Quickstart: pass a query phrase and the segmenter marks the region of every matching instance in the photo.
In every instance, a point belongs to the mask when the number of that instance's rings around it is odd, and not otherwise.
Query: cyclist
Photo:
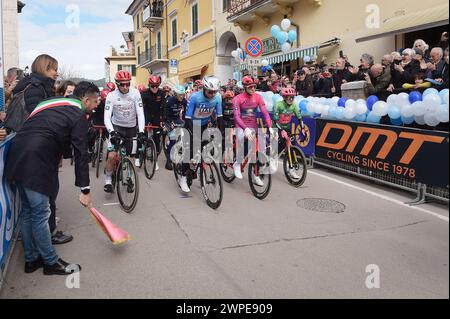
[[[196,80],[194,83],[193,88],[193,92],[197,92],[201,91],[203,87],[203,83],[202,80]]]
[[[146,125],[150,125],[154,126],[161,127],[162,121],[162,116],[165,108],[166,102],[166,94],[163,90],[159,88],[161,84],[161,77],[154,75],[150,76],[148,81],[149,89],[142,93],[142,100],[144,107],[145,121]],[[162,130],[159,128],[153,130],[153,139],[156,146],[157,154],[159,154],[161,150],[161,134]],[[160,170],[157,161],[155,170]],[[138,159],[136,159],[136,164],[140,164]]]
[[[172,131],[176,126],[180,126],[185,121],[183,120],[187,107],[187,101],[185,97],[186,89],[181,85],[177,85],[173,90],[175,95],[169,98],[167,102],[164,114],[164,122],[168,132]],[[165,168],[168,170],[173,170],[172,165],[170,159],[170,152],[172,147],[175,143],[175,141],[171,140],[167,148],[166,159],[166,163]]]
[[[300,127],[301,127],[303,136],[306,136],[305,128],[302,119],[299,109],[298,104],[293,102],[296,95],[295,89],[291,88],[283,88],[281,92],[282,98],[283,96],[283,101],[278,101],[274,108],[274,123],[277,128],[281,130],[281,137],[279,144],[279,150],[283,150],[285,146],[286,140],[289,136],[287,132],[292,130],[290,126],[293,116],[297,117]],[[297,174],[294,169],[291,169],[289,173],[295,180],[300,178]]]
[[[98,131],[93,128],[93,125],[98,126],[104,126],[104,113],[106,97],[111,92],[107,89],[103,89],[100,93],[100,102],[97,108],[91,113],[90,118],[90,125],[88,133],[89,149],[88,147],[89,153],[89,160],[93,159],[92,158],[94,149],[95,141],[98,135]]]
[[[220,86],[220,80],[214,76],[205,76],[202,82],[202,90],[191,95],[188,105],[185,118],[185,127],[190,131],[191,137],[191,160],[193,156],[192,151],[193,140],[192,142],[192,133],[195,125],[201,125],[201,133],[208,128],[208,124],[211,122],[213,114],[215,113],[218,119],[218,124],[219,128],[223,128],[222,100],[219,92]],[[182,163],[182,172],[178,182],[183,192],[190,192],[190,189],[187,183],[187,179],[186,175],[189,169],[189,163]]]
[[[242,84],[244,88],[244,92],[236,96],[233,100],[234,119],[236,127],[242,129],[237,132],[238,146],[244,146],[244,139],[247,139],[251,141],[255,141],[255,133],[258,128],[256,114],[257,108],[262,112],[266,126],[268,127],[272,138],[275,136],[275,131],[272,127],[271,119],[263,99],[260,95],[255,93],[256,90],[257,80],[250,76],[245,76],[242,80]],[[241,166],[240,159],[237,159],[233,166],[235,176],[239,179],[243,178],[241,170]],[[259,176],[255,176],[255,184],[263,188],[264,184]]]
[[[116,85],[112,82],[107,82],[106,85],[106,89],[110,91],[110,92],[115,91],[116,87]]]
[[[142,94],[144,92],[145,92],[146,89],[144,85],[141,84],[137,86],[138,91]]]
[[[223,97],[223,101],[222,105],[223,113],[224,124],[226,128],[233,128],[234,126],[234,120],[233,103],[233,99],[235,95],[233,91],[227,90],[224,95]]]
[[[106,128],[110,135],[110,139],[108,147],[109,152],[105,170],[105,182],[104,191],[108,193],[113,193],[112,178],[114,164],[117,154],[114,150],[114,145],[120,142],[120,137],[127,138],[126,146],[128,154],[135,155],[137,147],[132,140],[136,138],[136,129],[137,123],[139,129],[138,138],[141,142],[145,140],[145,118],[141,96],[138,90],[130,87],[131,77],[129,71],[118,71],[115,76],[115,79],[118,89],[108,94],[106,99],[104,120]]]

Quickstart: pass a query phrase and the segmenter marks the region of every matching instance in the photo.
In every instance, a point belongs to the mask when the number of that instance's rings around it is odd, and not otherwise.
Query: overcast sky
[[[71,0],[67,1],[61,0],[24,0],[26,5],[19,17],[19,51],[21,67],[30,66],[37,55],[44,53],[51,55],[59,61],[59,65],[67,69],[72,69],[85,78],[96,80],[105,77],[105,56],[107,56],[110,45],[118,46],[125,44],[121,32],[133,30],[132,18],[124,13],[130,4],[132,0]]]

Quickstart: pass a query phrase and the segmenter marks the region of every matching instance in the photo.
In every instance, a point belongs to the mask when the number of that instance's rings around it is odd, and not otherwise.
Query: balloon
[[[425,90],[423,94],[423,98],[424,98],[430,94],[439,95],[439,91],[437,89],[433,88],[429,88]]]
[[[314,113],[316,108],[316,103],[312,102],[308,104],[307,107],[307,111],[310,113]]]
[[[406,117],[402,116],[401,119],[403,123],[408,125],[413,123],[414,121],[414,116],[410,117]]]
[[[271,71],[272,70],[273,70],[272,64],[271,66],[270,63],[267,67],[267,70]]]
[[[338,101],[341,99],[337,96],[335,96],[331,98],[331,105],[337,106],[338,105]]]
[[[282,44],[281,48],[283,53],[286,54],[290,52],[291,48],[291,44],[288,42],[286,42]]]
[[[433,127],[437,126],[440,122],[439,121],[435,116],[434,114],[428,113],[426,115],[425,113],[424,120],[426,125]]]
[[[369,123],[374,123],[378,124],[380,122],[381,118],[381,117],[376,115],[372,110],[367,116],[367,120],[365,120]]]
[[[301,101],[299,105],[299,109],[303,112],[307,112],[307,106],[310,102],[309,101],[305,99],[306,100]]]
[[[281,45],[283,44],[287,41],[288,35],[287,37],[287,32],[283,31],[280,31],[277,35],[276,40],[277,38],[277,42]]]
[[[367,118],[366,114],[360,114],[355,117],[355,121],[361,122],[365,122]]]
[[[387,99],[387,101],[386,101],[388,105],[398,105],[399,103],[398,99],[398,95],[394,94],[391,94]]]
[[[373,95],[372,95],[368,97],[367,102],[367,106],[369,111],[371,111],[373,107],[374,104],[379,101],[379,98],[377,96]]]
[[[330,106],[330,108],[328,114],[330,118],[335,118],[336,116],[336,111],[337,107],[335,106]]]
[[[330,106],[328,105],[321,105],[323,106],[321,114],[323,115],[321,116],[328,116],[329,114]]]
[[[356,101],[352,99],[350,99],[345,102],[345,106],[346,108],[350,107],[352,108],[356,105]]]
[[[287,19],[283,19],[281,22],[281,28],[285,31],[286,31],[290,28],[291,24],[291,21],[290,20],[286,18]]]
[[[414,118],[416,123],[420,125],[422,125],[426,124],[424,119],[424,115],[420,115],[422,116],[415,116]]]
[[[269,64],[268,60],[264,59],[261,61],[261,65],[264,67],[267,67]]]
[[[443,104],[447,104],[448,106],[449,102],[449,89],[445,89],[441,91],[440,90],[439,94],[441,98],[441,100]]]
[[[442,104],[439,110],[435,115],[438,120],[443,123],[448,123],[449,121],[449,110],[448,106]]]
[[[409,101],[412,105],[414,102],[421,101],[422,101],[422,95],[421,93],[417,91],[414,91],[409,94]]]
[[[272,37],[276,38],[278,33],[281,31],[280,27],[277,25],[273,25],[271,28],[271,33]]]
[[[409,104],[410,104],[409,101],[409,95],[407,93],[403,92],[399,94],[397,98],[398,99],[397,101],[398,105]]]
[[[315,107],[315,113],[319,114],[323,114],[322,113],[324,109],[324,105],[323,105],[319,103],[320,104],[316,104]]]
[[[413,114],[415,117],[420,116],[424,116],[425,112],[426,112],[426,108],[424,102],[418,101],[420,102],[415,102],[412,106],[412,110]]]
[[[382,101],[377,101],[373,106],[372,112],[376,115],[381,117],[387,115],[388,110],[388,106],[386,102]]]
[[[395,106],[390,106],[389,105],[388,114],[391,119],[399,119],[401,116],[401,112],[399,107]]]
[[[311,57],[307,56],[305,56],[304,58],[303,56],[303,60],[305,63],[309,63],[311,61]]]
[[[392,125],[395,125],[399,126],[403,125],[403,123],[401,117],[398,117],[400,118],[394,119],[390,118],[390,121]]]
[[[274,94],[272,97],[272,101],[274,105],[279,101],[284,99],[278,94]]]
[[[344,117],[344,108],[342,107],[337,107],[336,110],[336,118],[340,120],[342,120]]]
[[[345,107],[345,104],[347,100],[345,97],[343,97],[339,99],[338,102],[338,106],[343,107]]]
[[[261,68],[261,72],[264,73],[268,72],[267,71],[267,67],[266,66],[262,66]]]
[[[409,118],[413,117],[414,113],[413,112],[413,106],[411,105],[406,105],[401,109],[401,113],[402,117]],[[409,124],[411,123],[405,123],[407,122],[403,121],[404,123]],[[414,122],[414,119],[413,120]]]
[[[293,43],[294,42],[297,40],[297,32],[294,30],[292,30],[288,32],[288,38],[289,42]]]
[[[426,106],[431,108],[433,109],[441,104],[441,99],[439,95],[433,94],[429,94],[424,97],[423,101]]]
[[[357,115],[365,115],[367,113],[368,109],[365,101],[357,101],[355,109]]]
[[[354,118],[356,114],[355,113],[354,108],[353,106],[349,106],[344,109],[344,117],[349,120],[350,120]]]
[[[238,51],[237,50],[233,50],[231,53],[231,55],[234,59],[235,58],[238,56]]]

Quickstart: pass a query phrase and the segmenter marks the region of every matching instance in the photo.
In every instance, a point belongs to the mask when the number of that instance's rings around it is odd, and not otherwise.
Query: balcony
[[[148,68],[157,64],[163,64],[168,63],[167,54],[167,46],[156,46],[156,45],[151,47],[148,51],[144,52],[139,55],[138,64],[139,66],[144,68]]]
[[[228,15],[227,18],[228,22],[234,23],[235,25],[240,27],[245,31],[250,31],[253,22],[263,23],[264,25],[269,26],[270,24],[270,18],[276,11],[283,15],[292,16],[294,4],[300,1],[298,0],[229,0],[227,11]],[[321,0],[307,0],[319,7],[321,4]]]
[[[150,29],[154,29],[160,27],[163,22],[164,18],[163,17],[163,1],[153,1],[152,5],[145,8],[143,14],[143,26],[148,28]]]

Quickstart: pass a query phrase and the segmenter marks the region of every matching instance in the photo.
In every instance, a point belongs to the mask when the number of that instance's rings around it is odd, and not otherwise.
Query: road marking
[[[449,217],[435,213],[426,209],[415,206],[411,206],[406,204],[401,201],[381,194],[353,185],[325,175],[309,170],[308,173],[319,176],[332,181],[364,192],[369,194],[402,206],[420,211],[427,214],[431,215],[447,222],[449,222]]]
[[[120,203],[105,203],[104,206],[111,206],[116,205],[120,205]]]

